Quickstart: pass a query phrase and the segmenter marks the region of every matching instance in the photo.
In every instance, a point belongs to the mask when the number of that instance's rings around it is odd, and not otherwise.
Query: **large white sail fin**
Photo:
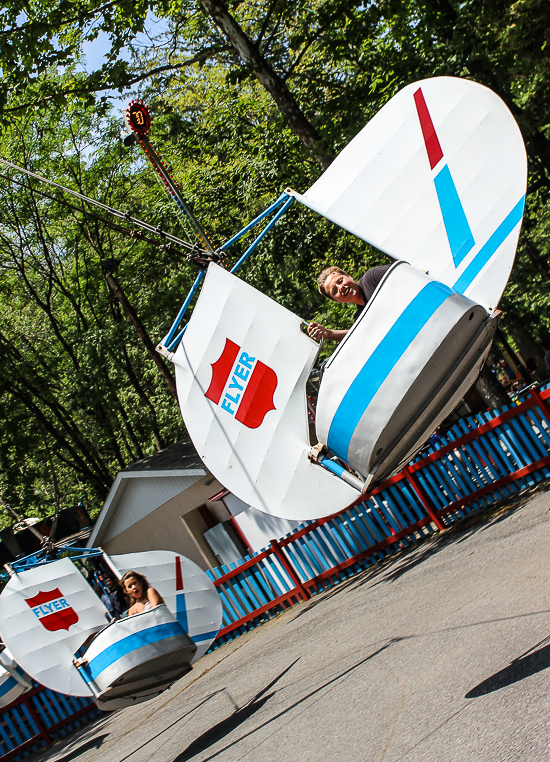
[[[358,497],[358,491],[308,458],[310,448],[305,388],[306,382],[317,355],[318,345],[303,332],[301,319],[257,290],[215,264],[211,264],[198,301],[183,339],[174,356],[178,397],[185,425],[201,458],[210,471],[232,492],[254,508],[284,518],[303,521],[329,515],[348,505]]]
[[[91,696],[91,691],[73,664],[73,655],[89,636],[101,630],[109,621],[109,615],[105,607],[76,566],[67,557],[17,574],[10,578],[0,597],[0,625],[2,639],[11,651],[16,662],[39,683],[51,689],[68,695]]]
[[[378,248],[393,258],[405,261],[490,310],[495,308],[506,285],[514,259],[524,209],[527,175],[527,158],[521,133],[512,115],[502,100],[488,88],[466,79],[439,77],[410,84],[393,97],[342,151],[331,165],[305,194],[294,194],[300,202]]]

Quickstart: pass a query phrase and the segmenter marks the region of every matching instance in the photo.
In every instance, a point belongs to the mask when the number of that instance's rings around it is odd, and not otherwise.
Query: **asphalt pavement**
[[[440,535],[301,604],[198,661],[193,671],[154,701],[106,716],[33,758],[31,762],[241,762],[308,762],[330,760],[344,762],[546,762],[550,759],[549,713],[550,643],[550,492],[542,490],[497,512]]]

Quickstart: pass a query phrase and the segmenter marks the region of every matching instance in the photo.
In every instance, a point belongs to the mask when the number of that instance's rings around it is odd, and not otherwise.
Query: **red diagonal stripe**
[[[443,157],[443,153],[429,112],[421,88],[414,93],[414,98],[427,151],[432,170]]]
[[[176,556],[175,562],[176,580],[175,578],[176,586],[176,591],[180,591],[184,589],[183,582],[182,570],[181,565],[181,560],[179,556]]]

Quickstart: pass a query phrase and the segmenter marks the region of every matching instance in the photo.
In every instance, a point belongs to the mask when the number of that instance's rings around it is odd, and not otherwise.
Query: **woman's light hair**
[[[317,283],[319,292],[324,296],[330,299],[332,299],[329,293],[325,290],[325,283],[329,275],[335,273],[350,276],[340,268],[336,266],[332,266],[323,270],[319,275],[317,279]]]

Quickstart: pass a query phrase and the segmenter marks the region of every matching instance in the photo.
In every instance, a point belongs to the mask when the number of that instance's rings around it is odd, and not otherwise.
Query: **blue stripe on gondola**
[[[0,697],[2,697],[9,693],[9,692],[19,684],[11,675],[0,685]]]
[[[189,630],[188,621],[185,598],[185,594],[181,592],[176,595],[176,618],[187,634]]]
[[[106,669],[124,656],[144,646],[153,644],[169,638],[181,635],[182,629],[178,623],[168,623],[146,629],[140,632],[130,635],[111,645],[89,662],[86,668],[87,677],[94,680]]]
[[[190,635],[190,637],[194,643],[199,643],[203,642],[207,640],[213,640],[216,636],[218,634],[218,630],[210,632],[200,633],[196,635]]]
[[[436,281],[426,285],[408,305],[373,352],[346,392],[331,423],[327,443],[330,450],[347,462],[349,446],[353,435],[365,411],[376,393],[419,332],[442,304],[453,292],[446,286]]]
[[[523,196],[499,226],[480,250],[456,282],[453,288],[459,293],[464,293],[486,264],[493,255],[510,234],[516,226],[522,220],[525,203],[525,196]]]
[[[475,244],[473,236],[455,185],[448,166],[446,164],[434,179],[437,194],[455,267],[459,265]]]

